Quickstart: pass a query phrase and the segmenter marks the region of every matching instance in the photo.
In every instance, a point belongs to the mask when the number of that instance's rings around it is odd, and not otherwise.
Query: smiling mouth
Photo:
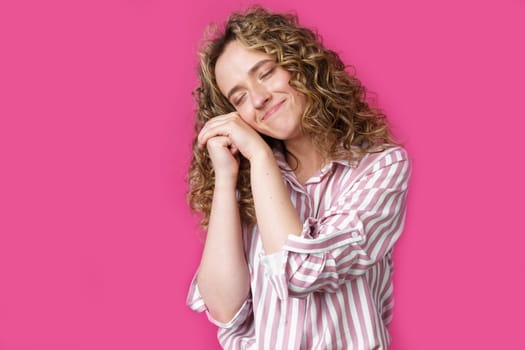
[[[268,119],[271,117],[278,111],[285,101],[286,100],[283,100],[272,107],[265,113],[261,119],[263,121]]]

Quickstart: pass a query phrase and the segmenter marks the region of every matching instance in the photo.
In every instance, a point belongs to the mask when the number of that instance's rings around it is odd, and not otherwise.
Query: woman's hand
[[[215,117],[206,123],[198,135],[199,148],[207,147],[216,171],[220,169],[216,167],[227,167],[232,166],[230,162],[226,160],[226,153],[222,151],[227,150],[233,159],[237,151],[241,153],[246,158],[250,160],[260,152],[264,152],[268,151],[268,146],[259,134],[254,129],[241,119],[240,115],[236,112],[231,113]]]
[[[225,136],[215,136],[208,139],[206,143],[206,147],[207,149],[214,168],[217,180],[223,179],[230,180],[235,187],[239,165],[239,161],[236,155],[237,151],[230,138]]]

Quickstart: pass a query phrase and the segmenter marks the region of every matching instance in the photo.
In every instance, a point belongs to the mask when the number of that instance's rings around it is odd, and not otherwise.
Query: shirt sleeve
[[[247,298],[238,311],[230,321],[226,323],[220,322],[213,318],[209,312],[201,296],[198,288],[197,279],[197,272],[193,278],[191,283],[187,297],[186,304],[193,310],[197,312],[205,312],[208,318],[208,320],[217,326],[225,329],[236,328],[243,324],[249,317],[252,312],[252,303],[251,298]]]
[[[383,152],[358,175],[339,196],[331,207],[319,218],[310,217],[306,219],[300,236],[289,235],[281,251],[271,255],[260,256],[266,275],[280,299],[285,300],[288,296],[297,297],[304,297],[313,292],[336,292],[342,284],[361,275],[385,257],[399,237],[404,226],[406,195],[410,174],[410,164],[405,150],[398,147]]]

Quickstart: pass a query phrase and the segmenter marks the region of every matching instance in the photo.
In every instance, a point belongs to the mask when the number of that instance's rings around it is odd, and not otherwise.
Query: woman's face
[[[290,73],[275,62],[273,57],[263,52],[247,48],[238,41],[231,41],[226,47],[217,61],[215,68],[215,73],[218,86],[223,95],[230,101],[245,122],[260,133],[283,141],[292,140],[302,136],[301,127],[301,118],[305,109],[306,97],[288,84],[291,78]]]

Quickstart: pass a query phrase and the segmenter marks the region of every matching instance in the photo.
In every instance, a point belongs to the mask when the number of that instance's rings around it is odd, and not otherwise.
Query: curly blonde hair
[[[207,34],[200,52],[200,63],[198,70],[200,85],[194,90],[193,95],[197,103],[195,130],[196,136],[207,121],[216,116],[229,113],[236,110],[218,89],[215,74],[215,64],[229,42],[236,40],[250,48],[261,51],[275,58],[276,62],[291,74],[290,85],[306,96],[306,106],[301,122],[303,132],[310,136],[324,159],[346,159],[353,161],[367,153],[376,152],[387,144],[395,144],[384,114],[381,110],[371,107],[367,101],[366,89],[356,77],[348,73],[344,64],[337,53],[324,47],[319,36],[312,30],[299,25],[297,17],[291,14],[276,14],[256,5],[243,13],[234,13],[230,15],[222,31],[216,28]],[[203,215],[201,225],[205,229],[209,221],[214,185],[214,170],[207,152],[199,149],[195,138],[193,145],[193,154],[189,174],[189,189],[188,198],[190,206],[193,210]],[[239,207],[243,224],[251,225],[256,222],[255,210],[251,191],[249,161],[241,156],[237,186]],[[280,141],[264,137],[271,147],[283,146]]]

